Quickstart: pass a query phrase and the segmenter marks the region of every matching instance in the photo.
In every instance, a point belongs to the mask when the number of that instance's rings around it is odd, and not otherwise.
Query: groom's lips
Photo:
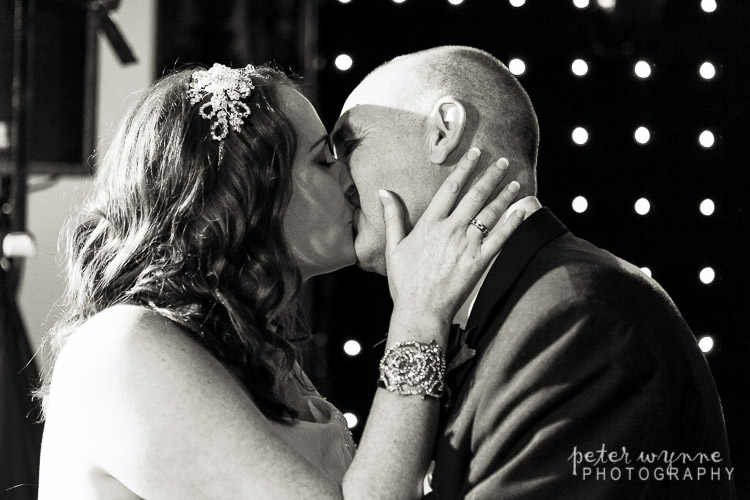
[[[352,221],[353,233],[355,237],[357,236],[358,232],[358,223],[359,217],[361,213],[361,209],[357,207],[355,207],[352,213]]]

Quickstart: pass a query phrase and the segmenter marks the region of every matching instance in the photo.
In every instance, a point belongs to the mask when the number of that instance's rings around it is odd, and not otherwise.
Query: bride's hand
[[[409,311],[410,315],[428,315],[443,324],[450,322],[491,261],[523,220],[524,211],[515,211],[502,225],[497,223],[519,193],[520,185],[515,181],[508,184],[496,198],[484,206],[490,196],[506,175],[508,162],[504,157],[492,164],[456,206],[459,193],[477,164],[480,150],[472,148],[461,159],[456,168],[446,179],[409,235],[405,236],[403,210],[400,201],[391,193],[381,190],[380,194],[384,209],[387,272],[390,292],[394,302],[394,311]],[[480,221],[490,233],[486,237],[481,229],[471,224],[472,220]]]

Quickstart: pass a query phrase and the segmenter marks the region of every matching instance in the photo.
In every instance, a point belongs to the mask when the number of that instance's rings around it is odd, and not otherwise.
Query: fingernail
[[[480,157],[481,152],[478,148],[474,147],[472,147],[469,151],[467,157],[471,161],[475,160]]]
[[[382,201],[383,200],[384,201],[390,197],[388,191],[381,189],[380,190],[379,188],[378,193]]]
[[[512,181],[508,186],[509,191],[510,191],[514,193],[518,192],[520,189],[520,183],[519,183],[516,181]]]
[[[507,169],[509,165],[509,161],[505,158],[500,158],[497,162],[496,164],[499,169],[503,170]]]

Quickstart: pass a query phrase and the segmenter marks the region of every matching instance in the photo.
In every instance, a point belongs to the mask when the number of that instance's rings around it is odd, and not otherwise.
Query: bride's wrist
[[[411,341],[428,343],[433,340],[437,342],[443,349],[446,344],[451,322],[447,315],[431,312],[395,307],[391,318],[388,339],[388,345],[404,341]]]

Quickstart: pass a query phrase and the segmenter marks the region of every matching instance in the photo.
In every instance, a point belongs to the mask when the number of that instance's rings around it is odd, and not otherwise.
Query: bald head
[[[482,158],[486,161],[502,156],[509,159],[513,173],[518,174],[527,194],[536,194],[536,163],[539,139],[539,129],[535,111],[527,94],[505,65],[489,53],[474,48],[461,46],[442,46],[398,57],[380,66],[368,75],[360,88],[368,89],[372,100],[372,88],[379,89],[379,104],[423,115],[430,112],[436,101],[445,96],[451,96],[464,105],[466,113],[466,130],[454,157],[458,157],[473,144],[489,153]],[[359,99],[355,89],[344,107],[344,112]]]
[[[409,223],[416,224],[444,180],[456,167],[459,159],[473,145],[484,151],[474,174],[475,178],[494,160],[505,157],[510,161],[508,180],[517,179],[522,185],[520,196],[536,194],[535,170],[538,140],[538,129],[535,112],[527,95],[505,66],[488,53],[473,48],[448,46],[419,52],[397,58],[377,68],[352,91],[343,108],[332,135],[340,160],[346,163],[359,193],[360,206],[355,212],[355,248],[361,267],[385,274],[383,215],[378,189],[386,189],[397,195],[403,203]]]

